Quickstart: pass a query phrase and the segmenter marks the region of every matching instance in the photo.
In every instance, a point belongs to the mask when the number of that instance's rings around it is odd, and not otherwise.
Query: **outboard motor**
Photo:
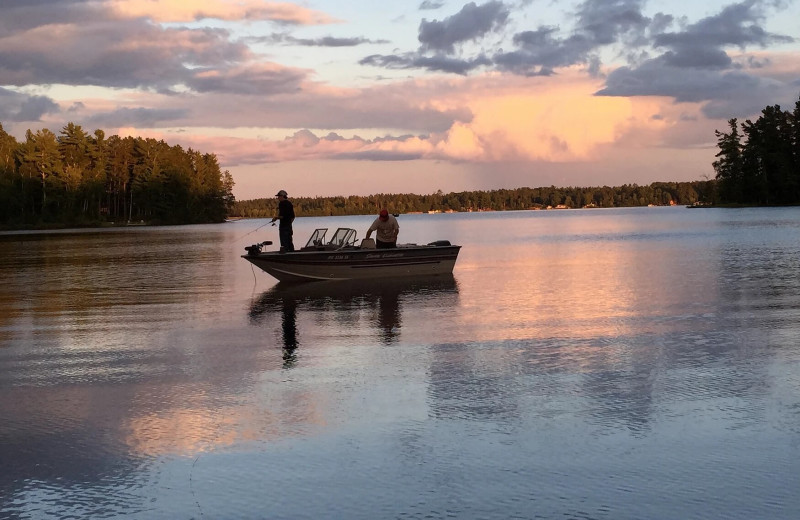
[[[244,248],[249,256],[255,256],[261,253],[263,246],[271,245],[273,241],[263,241],[265,242],[258,243],[248,246]]]

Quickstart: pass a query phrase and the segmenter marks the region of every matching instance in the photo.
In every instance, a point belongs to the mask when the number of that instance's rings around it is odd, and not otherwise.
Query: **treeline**
[[[436,211],[494,211],[535,209],[563,207],[568,208],[593,207],[621,207],[676,204],[683,205],[712,202],[714,197],[715,180],[687,182],[658,182],[645,186],[639,186],[635,184],[616,187],[555,187],[525,188],[447,193],[438,192],[430,195],[402,194],[380,194],[367,196],[309,197],[292,198],[296,214],[304,216],[333,216],[367,214],[377,213],[382,207],[396,213],[406,213]],[[273,198],[235,201],[231,214],[247,218],[264,218],[274,216],[277,210],[277,201]]]
[[[763,205],[792,205],[800,203],[800,99],[796,102],[794,112],[782,111],[779,105],[767,106],[755,122],[747,120],[739,126],[736,117],[728,121],[729,133],[716,131],[719,151],[716,155],[718,159],[713,164],[718,182],[720,203],[729,203]]]
[[[68,123],[58,135],[47,129],[34,132],[28,129],[24,142],[18,142],[0,126],[0,223],[5,227],[27,227],[50,224],[69,225],[99,225],[105,222],[125,223],[138,222],[169,224],[222,222],[234,203],[232,175],[227,171],[222,172],[215,155],[169,145],[162,140],[113,136],[106,138],[103,130],[96,130],[91,136],[76,124]]]

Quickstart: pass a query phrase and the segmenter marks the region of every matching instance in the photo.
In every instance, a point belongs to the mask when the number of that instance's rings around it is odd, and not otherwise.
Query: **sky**
[[[281,2],[256,0],[0,0],[0,125],[20,141],[28,130],[49,129],[57,134],[71,121],[90,133],[99,128],[109,135],[150,137],[217,156],[223,169],[232,172],[237,200],[270,197],[283,188],[290,197],[445,192],[545,186],[607,186],[713,179],[717,130],[727,131],[729,118],[756,119],[764,107],[777,104],[791,111],[800,97],[800,0],[691,0],[478,1],[430,0],[379,2],[372,0]]]

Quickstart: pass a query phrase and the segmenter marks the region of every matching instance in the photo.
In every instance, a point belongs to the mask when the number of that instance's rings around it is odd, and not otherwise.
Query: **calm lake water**
[[[675,208],[630,209],[400,216],[401,243],[448,239],[463,246],[453,277],[420,282],[283,286],[239,257],[247,244],[277,238],[277,229],[259,220],[204,226],[0,234],[0,518],[267,519],[479,519],[800,519],[800,208],[719,210]],[[355,227],[362,237],[374,217],[300,218],[295,222],[295,245],[302,245],[315,227]]]

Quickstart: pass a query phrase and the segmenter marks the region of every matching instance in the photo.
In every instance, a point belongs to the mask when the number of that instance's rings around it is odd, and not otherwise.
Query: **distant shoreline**
[[[98,229],[117,228],[140,227],[171,226],[176,226],[202,224],[218,224],[224,222],[208,222],[174,223],[148,222],[143,220],[137,221],[119,223],[115,222],[79,223],[60,223],[56,222],[42,223],[27,226],[19,225],[0,224],[0,232],[11,231],[43,231],[69,229]],[[243,217],[233,217],[228,220],[238,220]]]
[[[470,213],[491,213],[511,211],[555,211],[593,209],[616,209],[654,207],[672,207],[690,209],[726,209],[795,207],[799,205],[765,205],[694,203],[689,205],[673,204],[649,204],[645,206],[624,206],[602,207],[591,205],[579,207],[567,207],[562,205],[542,207],[534,207],[519,209],[477,209],[464,211],[454,210],[409,211],[395,214],[396,216],[407,215]],[[244,220],[253,220],[267,218],[262,216],[229,216],[223,222],[165,223],[149,222],[143,221],[119,223],[113,222],[87,223],[42,223],[31,226],[19,226],[0,224],[0,232],[19,231],[44,231],[68,229],[95,229],[141,227],[172,226],[177,226],[201,224],[213,224],[232,223]],[[371,215],[373,213],[351,213],[339,215],[318,215],[314,214],[298,215],[300,217],[339,217]]]

